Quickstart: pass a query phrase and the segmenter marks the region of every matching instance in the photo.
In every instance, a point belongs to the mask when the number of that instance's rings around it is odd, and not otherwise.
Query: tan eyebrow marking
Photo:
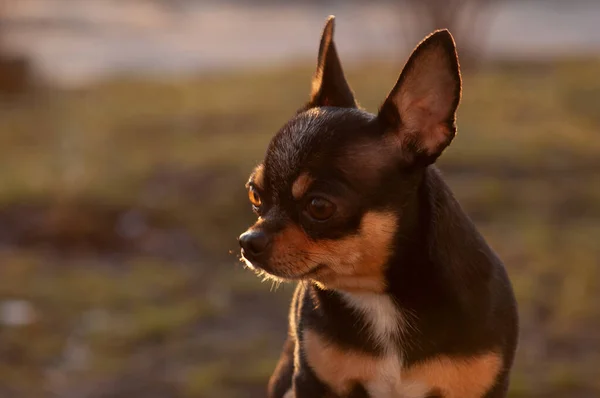
[[[292,189],[292,194],[295,199],[301,198],[306,192],[310,186],[310,185],[314,180],[309,174],[305,172],[298,177],[293,184]]]
[[[258,188],[263,189],[264,187],[264,165],[261,164],[255,168],[250,177],[249,182],[250,184],[250,182],[258,187]]]

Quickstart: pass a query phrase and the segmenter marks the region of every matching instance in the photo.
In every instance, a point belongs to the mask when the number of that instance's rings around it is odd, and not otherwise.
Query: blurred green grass
[[[35,322],[24,326],[0,326],[0,396],[33,397],[76,392],[88,396],[261,397],[284,337],[288,299],[294,287],[285,285],[274,291],[236,263],[236,237],[252,220],[243,186],[251,167],[260,161],[270,138],[307,98],[312,66],[185,77],[161,80],[117,78],[75,91],[50,90],[0,106],[0,301],[27,300],[35,310]],[[600,227],[600,60],[583,59],[531,64],[495,64],[464,76],[464,97],[459,112],[459,134],[439,163],[456,195],[508,267],[520,304],[522,332],[511,397],[595,397],[600,393],[597,371],[600,365],[600,250],[597,244]],[[375,61],[348,69],[347,75],[363,107],[374,112],[395,81],[401,65]]]

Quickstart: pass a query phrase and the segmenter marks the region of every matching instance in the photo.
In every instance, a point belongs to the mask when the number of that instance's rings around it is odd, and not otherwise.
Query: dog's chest
[[[381,353],[377,355],[354,350],[343,349],[310,329],[304,332],[303,344],[308,361],[316,375],[330,387],[338,395],[345,396],[359,382],[367,391],[370,398],[422,398],[426,396],[427,389],[425,384],[415,382],[403,377],[402,348],[403,332],[407,325],[402,313],[387,296],[370,294],[343,294],[343,298],[348,308],[360,315],[364,322],[359,334],[366,334],[380,348]]]
[[[402,365],[402,354],[398,344],[404,323],[402,315],[389,297],[381,295],[369,294],[348,294],[344,296],[348,305],[362,316],[366,324],[365,332],[382,348],[384,355],[373,363],[370,377],[364,381],[364,386],[372,398],[387,398],[397,397],[402,389],[401,377]]]
[[[402,331],[403,321],[401,314],[390,298],[384,295],[364,293],[365,294],[343,294],[344,300],[349,307],[364,319],[366,326],[365,333],[369,335],[372,340],[387,353],[398,351],[397,342]]]

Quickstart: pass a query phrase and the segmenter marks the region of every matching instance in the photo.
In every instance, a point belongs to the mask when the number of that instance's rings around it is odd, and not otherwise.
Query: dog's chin
[[[311,277],[316,275],[319,271],[325,267],[324,265],[320,264],[305,272],[292,273],[288,270],[282,271],[267,265],[254,262],[254,263],[243,257],[242,258],[243,262],[245,263],[246,267],[252,270],[260,276],[281,281],[294,281],[311,279]]]
[[[247,268],[255,272],[258,276],[262,277],[266,280],[270,279],[278,282],[282,282],[288,280],[286,277],[275,272],[268,267],[262,264],[256,262],[252,262],[244,257],[242,256],[241,260],[242,260]]]

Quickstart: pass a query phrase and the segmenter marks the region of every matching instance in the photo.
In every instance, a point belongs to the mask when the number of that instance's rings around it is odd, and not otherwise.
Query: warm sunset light
[[[384,398],[398,397],[591,398],[600,396],[600,245],[600,2],[591,0],[375,0],[371,1],[177,0],[5,0],[0,3],[0,398],[128,398],[273,398],[341,396]]]

